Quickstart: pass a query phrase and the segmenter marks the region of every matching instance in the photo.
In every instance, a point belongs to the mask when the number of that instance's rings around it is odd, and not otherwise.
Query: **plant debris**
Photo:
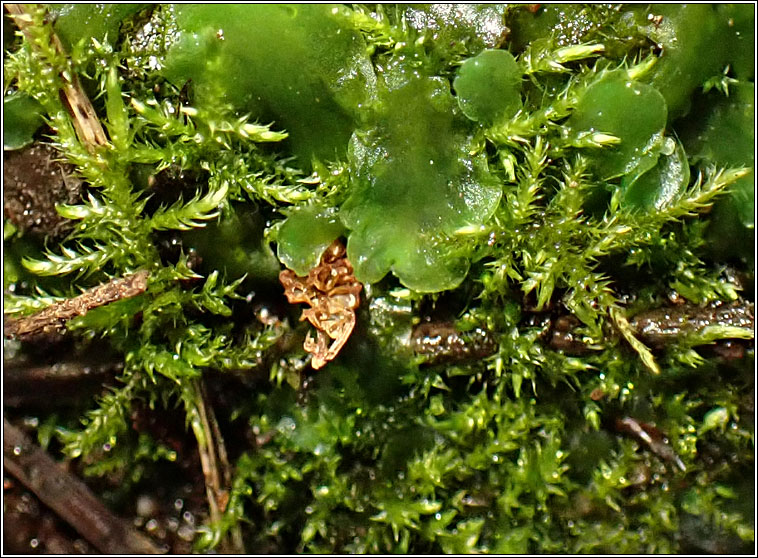
[[[732,336],[743,338],[752,338],[751,333],[754,329],[754,302],[739,300],[731,303],[713,302],[703,307],[687,304],[644,311],[634,316],[629,322],[642,341],[654,348],[661,348],[687,335],[707,334],[708,328],[721,328],[720,338],[728,338]],[[710,342],[705,336],[702,343]]]
[[[106,283],[89,289],[77,297],[54,303],[37,313],[30,316],[6,319],[4,326],[4,334],[9,337],[16,338],[26,338],[62,330],[67,321],[75,317],[85,315],[89,310],[123,299],[133,297],[144,292],[147,288],[147,280],[150,272],[143,270],[121,278],[116,278]]]
[[[77,73],[68,70],[60,73],[63,84],[62,93],[78,134],[83,144],[91,151],[108,143],[106,136],[97,114],[82,86]],[[58,36],[52,31],[49,36],[49,43],[44,46],[38,42],[35,33],[40,32],[35,26],[35,18],[44,17],[44,7],[35,5],[5,4],[5,8],[11,15],[15,23],[24,34],[30,43],[36,46],[43,56],[55,56],[66,58],[67,54]]]
[[[4,419],[3,440],[4,464],[6,471],[15,477],[36,494],[43,502],[54,510],[75,528],[78,532],[103,553],[116,554],[158,554],[162,551],[146,537],[112,514],[83,483],[63,470],[40,448],[31,442],[26,435]]]
[[[292,270],[284,270],[280,273],[279,280],[285,288],[285,294],[290,304],[305,303],[311,307],[304,310],[300,319],[307,320],[317,328],[317,337],[315,341],[309,331],[304,343],[305,350],[313,355],[311,364],[314,369],[319,369],[335,358],[350,336],[356,323],[355,310],[359,307],[360,300],[359,296],[362,286],[354,277],[352,266],[346,256],[344,247],[339,240],[335,240],[327,249],[322,256],[319,264],[310,271],[307,277],[298,277]]]
[[[630,436],[642,444],[656,455],[665,460],[672,462],[682,471],[686,471],[686,467],[679,457],[674,451],[670,444],[668,439],[661,430],[653,425],[638,420],[632,417],[624,417],[615,421],[615,427],[618,432],[626,434]]]
[[[476,328],[472,331],[466,332],[460,332],[452,322],[425,322],[414,327],[411,338],[413,348],[415,353],[427,357],[425,363],[430,365],[473,362],[491,355],[495,353],[497,347],[492,337],[491,333],[482,328]]]

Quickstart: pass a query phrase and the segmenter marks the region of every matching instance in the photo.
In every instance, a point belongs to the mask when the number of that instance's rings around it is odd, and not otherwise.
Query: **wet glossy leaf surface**
[[[622,179],[622,188],[624,188],[624,202],[630,206],[638,209],[659,210],[671,204],[678,196],[684,192],[690,182],[690,172],[688,160],[683,147],[672,139],[667,139],[673,149],[672,153],[661,155],[654,167],[629,183]]]
[[[521,71],[514,57],[510,52],[502,50],[484,50],[475,57],[467,59],[461,66],[453,83],[459,105],[463,113],[472,120],[490,123],[499,118],[508,118],[514,115],[521,107],[520,91],[521,87]]]
[[[665,102],[658,90],[648,85],[628,79],[624,72],[611,72],[588,88],[568,122],[571,132],[578,136],[597,133],[608,134],[620,139],[620,145],[604,148],[590,155],[601,180],[625,175],[639,176],[654,166],[660,154],[663,143],[663,133],[666,123],[667,111]]]
[[[17,93],[4,96],[3,102],[3,122],[4,130],[3,137],[5,150],[19,149],[32,143],[34,134],[43,123],[42,116],[42,106],[32,98],[23,94]]]
[[[165,75],[179,87],[191,79],[200,103],[228,102],[240,111],[249,112],[263,123],[276,122],[277,128],[289,131],[292,149],[301,157],[301,164],[307,167],[313,155],[328,161],[343,156],[359,106],[370,94],[374,78],[363,39],[346,21],[342,8],[335,5],[229,5],[222,9],[208,5],[178,5],[174,7],[179,34],[167,57]]]
[[[461,227],[481,224],[494,211],[501,193],[489,174],[484,157],[470,155],[470,143],[454,110],[454,102],[447,83],[439,78],[423,77],[401,66],[392,70],[385,78],[385,85],[369,120],[371,127],[357,131],[352,138],[350,156],[354,177],[350,195],[339,214],[350,231],[347,249],[358,279],[370,283],[378,281],[390,270],[407,286],[423,292],[431,292],[454,288],[463,279],[468,265],[464,259],[449,256],[445,237]]]
[[[145,8],[146,4],[137,4],[119,3],[117,4],[50,4],[50,13],[55,19],[55,25],[57,33],[66,46],[70,48],[83,38],[87,39],[91,37],[101,41],[107,36],[112,42],[117,38],[122,20]]]
[[[284,265],[299,275],[304,276],[317,265],[321,256],[329,245],[346,231],[340,221],[337,212],[332,208],[323,208],[316,206],[307,206],[292,212],[279,230],[277,238],[277,255]]]

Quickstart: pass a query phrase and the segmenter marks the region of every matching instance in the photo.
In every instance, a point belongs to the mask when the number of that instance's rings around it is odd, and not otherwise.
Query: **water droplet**
[[[178,529],[177,534],[178,537],[185,541],[190,542],[194,537],[195,532],[194,528],[188,525],[183,525]]]
[[[296,428],[296,424],[294,420],[290,417],[285,416],[279,421],[278,428],[279,432],[294,431]]]
[[[138,497],[136,503],[136,513],[143,518],[149,517],[157,512],[157,505],[154,499],[150,495],[143,494]]]

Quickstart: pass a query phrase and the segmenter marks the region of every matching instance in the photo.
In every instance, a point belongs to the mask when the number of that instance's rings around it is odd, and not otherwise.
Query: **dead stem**
[[[73,404],[99,390],[105,381],[112,377],[123,368],[122,364],[114,361],[76,360],[64,360],[51,364],[31,364],[27,362],[11,360],[3,362],[3,402],[7,409],[40,405],[64,406]],[[56,396],[51,398],[51,393]]]
[[[205,482],[211,522],[215,524],[219,523],[228,503],[229,495],[228,489],[231,485],[231,472],[223,439],[212,406],[208,403],[206,390],[202,380],[196,380],[193,386],[196,396],[198,414],[201,422],[203,440],[198,436],[198,446]],[[239,527],[231,531],[231,540],[222,541],[220,550],[225,553],[244,554],[244,547]],[[221,478],[223,474],[223,486]]]
[[[95,147],[102,146],[108,143],[105,133],[90,100],[84,92],[77,75],[72,72],[62,72],[60,76],[64,83],[62,90],[63,96],[73,120],[79,138],[89,151],[93,152]],[[5,4],[6,9],[13,17],[16,24],[34,48],[35,43],[31,28],[33,24],[30,14],[30,8],[42,9],[41,6],[14,4]],[[64,48],[60,40],[55,33],[51,31],[51,43],[55,50],[63,56],[67,56]]]
[[[91,309],[119,300],[132,297],[142,293],[146,290],[149,272],[143,270],[133,274],[112,280],[107,283],[89,289],[79,296],[53,304],[37,313],[26,317],[7,319],[4,326],[4,333],[7,337],[16,338],[26,338],[62,330],[69,319],[86,314]]]
[[[223,513],[226,509],[229,499],[229,489],[232,484],[232,472],[227,453],[224,440],[220,430],[213,406],[209,404],[206,404],[207,417],[211,427],[217,451],[223,483],[224,489],[219,493],[218,498],[219,509]],[[235,524],[230,533],[232,540],[232,546],[231,551],[237,553],[245,553],[241,530],[238,524]],[[208,402],[207,389],[202,379],[200,383],[202,398],[204,402]]]
[[[84,483],[60,467],[47,453],[37,446],[21,431],[4,419],[3,440],[4,464],[6,472],[12,475],[38,496],[40,500],[54,511],[97,549],[103,553],[120,555],[139,554],[158,554],[164,552],[147,538],[121,519],[112,514]]]

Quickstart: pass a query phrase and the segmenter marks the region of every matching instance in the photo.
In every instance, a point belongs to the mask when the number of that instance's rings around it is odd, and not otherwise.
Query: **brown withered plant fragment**
[[[128,555],[137,554],[160,554],[165,552],[130,524],[112,513],[83,482],[65,470],[23,432],[4,418],[3,439],[3,461],[6,474],[11,475],[35,494],[45,504],[69,524],[92,545],[104,554]]]
[[[632,417],[616,418],[614,426],[616,430],[621,433],[629,435],[662,459],[666,461],[673,462],[681,471],[686,471],[686,467],[669,443],[668,439],[658,428],[651,424],[640,421]]]
[[[718,325],[754,329],[754,303],[740,300],[729,303],[714,302],[703,307],[687,304],[671,307],[654,309],[639,313],[630,319],[630,324],[638,333],[641,340],[653,348],[661,348],[681,337],[689,333],[696,333],[709,326]]]
[[[291,304],[304,303],[311,306],[303,311],[300,321],[307,320],[318,329],[315,341],[309,331],[304,343],[305,350],[313,355],[311,366],[317,370],[335,358],[349,337],[355,325],[356,319],[355,313],[360,301],[359,294],[363,286],[354,278],[352,265],[346,257],[345,248],[339,240],[335,240],[327,249],[322,256],[319,264],[309,271],[308,277],[300,277],[290,270],[285,270],[280,273],[279,279],[285,289],[285,294]]]
[[[488,357],[496,352],[497,346],[490,332],[482,328],[477,328],[468,332],[461,332],[457,330],[453,322],[425,322],[414,327],[411,337],[411,343],[415,353],[426,357],[425,365],[452,364],[476,361]]]
[[[56,303],[32,315],[19,318],[6,319],[4,326],[4,334],[8,337],[23,338],[62,330],[69,319],[86,314],[89,310],[126,298],[133,297],[144,292],[147,288],[148,271],[142,270],[133,274],[120,278],[116,278],[106,283],[87,290],[79,296]]]
[[[72,117],[74,126],[80,139],[89,151],[94,152],[95,148],[108,144],[107,138],[95,110],[85,92],[77,75],[71,71],[62,72],[60,76],[64,83],[61,93]],[[31,30],[33,19],[31,15],[34,10],[45,9],[41,6],[32,4],[4,4],[5,8],[13,18],[13,20],[32,46],[40,50],[34,39],[34,35]],[[52,33],[51,39],[53,48],[61,55],[66,56],[65,48],[56,34]]]

